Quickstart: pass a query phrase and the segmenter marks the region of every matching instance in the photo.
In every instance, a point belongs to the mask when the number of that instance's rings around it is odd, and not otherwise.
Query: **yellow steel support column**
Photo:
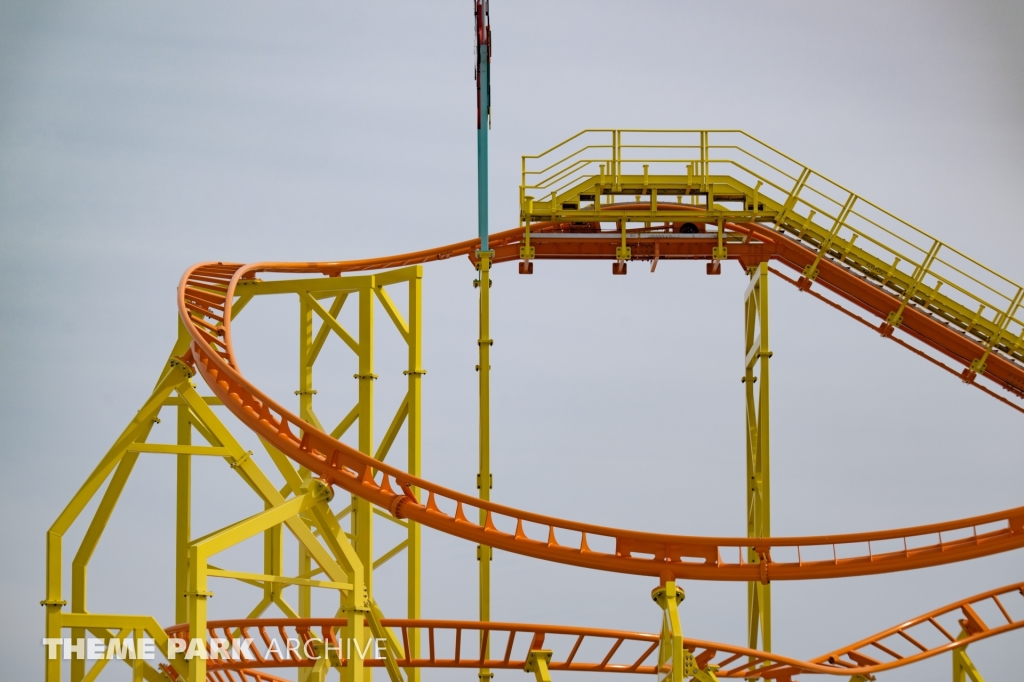
[[[476,284],[480,288],[479,311],[479,364],[477,368],[479,372],[479,468],[477,484],[480,500],[489,500],[493,481],[490,469],[490,351],[493,341],[490,337],[489,325],[490,285],[490,264],[493,252],[479,252],[479,276]],[[490,622],[490,595],[492,547],[478,544],[477,555],[479,566],[479,617],[482,622]],[[478,677],[483,680],[489,679],[494,676],[488,668],[480,668]],[[486,522],[486,513],[481,509],[480,514],[481,526]],[[488,659],[490,643],[489,639],[483,656]]]
[[[953,682],[965,682],[969,679],[973,682],[984,682],[983,678],[967,654],[966,645],[954,649],[952,653],[952,672]],[[958,639],[967,636],[963,631]]]
[[[375,454],[373,443],[373,382],[376,377],[373,373],[374,309],[374,278],[370,277],[369,286],[359,289],[358,370],[358,402],[359,406],[358,429],[358,449],[372,458]],[[371,503],[357,496],[352,496],[352,525],[353,543],[364,572],[363,583],[368,600],[373,598],[373,509]],[[363,674],[368,682],[371,678],[371,670],[367,668]]]
[[[312,409],[313,397],[315,393],[313,386],[313,365],[316,358],[312,356],[313,336],[313,310],[308,302],[307,295],[299,293],[299,379],[296,393],[299,398],[299,417],[308,422],[316,424]],[[298,596],[297,613],[300,618],[311,618],[311,587],[304,585],[297,586]],[[306,575],[311,569],[311,561],[305,547],[299,542],[297,563],[299,575]],[[297,672],[297,682],[306,682],[311,679],[311,669],[301,667]],[[274,597],[272,584],[265,584],[264,604],[272,602]],[[268,555],[265,561],[270,562],[269,549],[273,541],[268,530],[265,542]],[[302,474],[306,473],[303,468]]]
[[[188,547],[191,540],[191,483],[192,455],[179,453],[176,457],[176,514],[175,537],[175,623],[183,623],[188,619],[186,594],[188,581]],[[183,403],[177,407],[177,444],[182,445],[192,445],[192,426],[189,407]]]
[[[408,413],[407,417],[408,453],[408,474],[419,477],[421,473],[422,391],[422,379],[425,373],[422,367],[422,267],[417,265],[415,274],[409,281],[408,322]],[[408,519],[407,574],[408,581],[407,594],[407,618],[419,619],[421,615],[421,526],[417,523]],[[418,658],[420,653],[420,635],[418,629],[409,629],[408,658]],[[420,682],[420,668],[407,669],[408,682]],[[414,494],[419,495],[419,489],[413,489]]]
[[[770,537],[769,400],[769,360],[772,354],[769,348],[768,303],[768,263],[761,263],[749,269],[750,283],[744,295],[744,332],[745,372],[742,380],[745,386],[746,408],[746,471],[747,533],[750,538]],[[761,581],[748,583],[748,647],[771,652],[771,594],[769,581],[766,575]],[[767,559],[751,547],[747,559],[751,563],[759,563]]]
[[[681,682],[693,674],[692,665],[686,666],[690,661],[686,656],[687,652],[683,645],[683,636],[677,607],[685,598],[684,590],[677,588],[675,581],[669,581],[652,592],[652,598],[663,610],[662,624],[658,657],[658,678],[667,682]]]
[[[667,682],[682,682],[686,679],[691,678],[700,682],[717,682],[717,666],[710,665],[702,669],[698,667],[692,652],[685,648],[678,608],[680,603],[685,599],[685,592],[672,581],[668,581],[651,592],[652,599],[662,608],[663,614],[658,660],[658,679]]]
[[[530,673],[534,673],[536,682],[551,682],[551,678],[548,666],[552,657],[552,650],[538,650],[530,650],[524,667],[524,671]]]

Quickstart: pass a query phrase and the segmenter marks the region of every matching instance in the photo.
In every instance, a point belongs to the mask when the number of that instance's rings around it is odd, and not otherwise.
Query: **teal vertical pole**
[[[480,248],[483,252],[489,250],[488,237],[489,232],[488,209],[488,154],[489,112],[490,108],[489,95],[489,46],[484,44],[479,47],[480,73],[480,105],[481,113],[479,117],[477,139],[478,183],[478,227],[481,244]]]
[[[488,4],[486,0],[479,0],[475,3],[477,44],[477,67],[476,71],[478,104],[477,127],[478,195],[478,227],[480,242],[480,250],[485,252],[489,250],[488,236],[489,232],[488,191],[488,138],[490,118],[490,81],[489,74],[491,41]]]

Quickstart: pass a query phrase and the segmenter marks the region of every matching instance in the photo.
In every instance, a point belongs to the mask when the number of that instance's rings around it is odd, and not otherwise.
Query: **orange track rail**
[[[233,669],[215,668],[208,671],[207,676],[207,682],[292,682],[291,680],[268,674],[255,669]],[[179,679],[173,669],[163,664],[161,668],[170,679]]]
[[[686,638],[685,645],[694,655],[698,666],[719,665],[719,678],[743,678],[752,674],[769,679],[787,681],[799,674],[870,675],[914,663],[984,639],[1024,627],[1024,618],[1010,615],[1024,612],[1024,603],[1005,605],[1009,598],[1024,602],[1024,582],[966,598],[925,614],[842,649],[805,661],[731,645]],[[554,650],[550,670],[650,674],[656,673],[658,634],[563,626],[435,620],[383,619],[383,625],[394,630],[408,652],[411,628],[426,634],[427,648],[425,657],[398,659],[398,667],[522,669],[528,650],[546,648]],[[346,619],[280,619],[217,620],[208,622],[208,636],[228,640],[253,639],[252,656],[234,660],[210,660],[209,680],[232,679],[229,672],[255,674],[254,668],[284,668],[312,666],[313,661],[298,655],[302,644],[316,637],[338,647],[338,633]],[[978,614],[984,604],[999,611],[1005,623],[989,625]],[[949,619],[958,616],[964,636],[958,640],[950,630]],[[187,623],[168,628],[169,637],[187,637]],[[301,643],[290,652],[281,648],[288,637]],[[272,640],[284,655],[268,653]],[[921,642],[936,638],[928,635],[937,635],[941,643],[929,646]],[[484,659],[488,642],[497,657]],[[383,660],[367,659],[367,666],[383,666]]]
[[[199,371],[214,392],[241,421],[295,461],[327,481],[394,514],[469,541],[548,561],[622,573],[685,579],[756,581],[832,578],[909,570],[981,557],[1024,547],[1024,507],[965,519],[903,529],[840,535],[757,539],[668,535],[618,529],[554,518],[489,502],[443,487],[376,460],[316,429],[268,397],[239,372],[232,349],[231,305],[238,282],[265,273],[318,273],[337,277],[343,272],[382,269],[473,254],[477,239],[433,249],[378,259],[342,262],[233,264],[210,263],[193,266],[184,275],[178,290],[179,313],[194,342],[183,361]],[[613,258],[618,233],[579,234],[580,227],[545,223],[530,227],[538,258]],[[816,255],[800,244],[759,224],[728,225],[730,230],[747,235],[744,244],[730,244],[729,253],[745,267],[773,258],[799,271]],[[896,298],[823,258],[817,283],[882,319],[900,305]],[[901,329],[931,347],[966,365],[984,350],[967,338],[908,306]],[[708,259],[716,240],[710,235],[696,234],[679,239],[658,238],[659,258]],[[989,377],[1006,389],[1024,385],[1024,370],[1015,364],[991,355]],[[498,261],[517,258],[522,228],[494,234],[491,241]],[[643,233],[630,233],[630,243],[654,249]],[[484,524],[472,521],[471,509],[486,511]],[[754,548],[761,562],[745,562],[746,548]],[[540,535],[529,536],[525,523],[542,526]],[[610,541],[615,545],[612,551],[590,548]],[[425,502],[416,498],[414,487],[426,494]]]

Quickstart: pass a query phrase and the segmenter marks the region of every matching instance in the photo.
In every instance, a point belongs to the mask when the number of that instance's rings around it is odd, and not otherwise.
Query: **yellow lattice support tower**
[[[359,450],[382,461],[387,457],[403,425],[407,430],[408,472],[419,476],[421,466],[422,378],[426,373],[422,366],[422,266],[414,266],[378,275],[338,278],[338,288],[331,290],[318,281],[315,289],[298,290],[300,301],[300,347],[299,386],[300,416],[324,431],[314,409],[313,367],[331,331],[357,356],[357,403],[330,433],[338,439],[356,425]],[[421,534],[419,525],[411,521],[398,519],[379,511],[363,498],[352,496],[351,503],[339,516],[352,515],[350,530],[363,571],[366,590],[373,596],[373,570],[404,551],[407,555],[407,618],[420,618],[421,588]],[[407,392],[379,443],[374,444],[373,419],[375,408],[373,382],[378,378],[374,371],[375,320],[373,314],[378,303],[408,346],[407,368],[403,372],[407,381]],[[375,559],[373,552],[373,517],[375,513],[407,529],[407,538]],[[358,328],[353,335],[337,320],[349,297],[358,300]],[[404,317],[385,287],[402,282],[408,283],[408,321]],[[298,617],[308,617],[310,612],[310,586],[300,586]],[[299,573],[307,573],[312,569],[308,553],[299,546]],[[419,632],[413,628],[409,635],[409,651],[417,655],[420,649]],[[315,674],[311,668],[299,670],[300,682]],[[410,682],[419,680],[419,669],[409,669],[408,674]],[[314,334],[314,315],[322,320],[319,330]],[[329,308],[319,301],[331,299]],[[261,293],[257,286],[249,292]],[[275,287],[271,293],[278,293],[281,287]],[[364,674],[368,679],[372,671],[366,670]]]
[[[743,379],[745,390],[746,434],[746,472],[747,536],[753,538],[770,537],[770,504],[769,361],[772,354],[769,348],[768,301],[768,264],[763,262],[749,269],[750,282],[744,295],[744,343],[745,369]],[[764,568],[760,582],[748,582],[748,646],[752,649],[771,650],[771,591],[767,569],[767,557],[752,546],[748,551],[748,562],[761,564]]]
[[[70,678],[75,682],[95,679],[108,664],[108,657],[95,661],[91,667],[75,643],[87,636],[134,652],[143,637],[152,639],[179,679],[206,679],[206,658],[174,656],[164,630],[149,616],[88,613],[86,569],[140,454],[173,455],[176,460],[176,501],[174,607],[176,622],[187,624],[189,633],[205,633],[212,579],[232,579],[262,588],[260,600],[247,616],[255,619],[275,605],[288,617],[310,616],[310,592],[317,587],[339,593],[337,616],[348,620],[338,635],[366,650],[371,637],[385,643],[385,667],[392,682],[403,679],[396,662],[407,654],[393,633],[382,625],[383,616],[370,590],[373,569],[405,550],[408,556],[408,618],[420,618],[420,527],[413,521],[396,519],[367,505],[367,509],[405,527],[408,538],[364,567],[359,547],[366,553],[372,525],[356,523],[352,543],[337,521],[353,508],[336,514],[327,505],[331,490],[264,440],[268,454],[287,484],[282,490],[275,486],[212,410],[222,404],[219,398],[197,394],[192,370],[179,359],[189,348],[189,336],[179,324],[179,336],[153,393],[47,533],[46,637],[60,639],[63,630],[70,630]],[[247,281],[233,308],[236,317],[254,296],[293,293],[299,298],[299,409],[303,419],[322,429],[314,409],[313,368],[326,340],[333,333],[356,353],[359,370],[358,403],[331,433],[339,437],[362,418],[359,447],[367,447],[372,434],[372,395],[373,307],[379,301],[408,347],[407,393],[373,455],[383,461],[404,424],[408,433],[408,468],[416,476],[420,469],[422,354],[422,267],[412,266],[377,275],[280,282]],[[192,458],[196,456],[222,457],[262,500],[265,510],[201,538],[192,538]],[[255,535],[264,537],[263,571],[249,572],[222,569],[210,562],[213,556]],[[71,564],[71,608],[62,596],[63,536],[97,495],[99,502]],[[342,661],[336,656],[299,669],[300,680],[321,679],[331,666],[339,669],[345,682],[364,682],[370,674],[358,655]],[[174,443],[147,443],[163,407],[174,409]],[[361,302],[357,338],[348,333],[336,319],[350,293]],[[299,574],[289,577],[284,570],[283,541],[285,527],[300,542]],[[133,680],[157,681],[165,676],[141,657],[127,657]],[[384,287],[405,283],[409,284],[407,322]],[[62,656],[46,657],[46,682],[60,681]],[[408,653],[416,658],[421,647],[417,630],[407,631]],[[290,585],[299,588],[298,609],[288,603],[282,590]],[[419,671],[410,669],[407,680],[416,682]],[[192,444],[197,433],[207,442],[203,445]],[[320,303],[331,298],[329,309]]]

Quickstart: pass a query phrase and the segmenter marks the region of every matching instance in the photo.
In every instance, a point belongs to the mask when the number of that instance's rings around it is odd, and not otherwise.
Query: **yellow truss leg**
[[[163,403],[179,385],[187,384],[193,374],[183,364],[173,358],[174,354],[182,352],[183,347],[180,337],[172,352],[172,358],[166,366],[152,394],[112,446],[47,532],[46,551],[46,597],[41,603],[45,608],[45,637],[60,638],[66,615],[61,611],[66,604],[62,597],[63,537],[114,470],[126,455],[130,445],[147,435]],[[46,682],[59,682],[61,675],[61,658],[51,659],[47,657],[44,664]],[[93,527],[97,540],[105,524],[105,520]],[[82,598],[84,604],[84,567],[82,574]]]
[[[480,500],[489,500],[493,481],[490,469],[490,418],[489,399],[490,377],[490,349],[493,344],[489,331],[490,279],[490,263],[493,252],[479,252],[479,276],[477,283],[480,290],[479,309],[479,337],[478,342],[479,356],[479,468],[477,484]],[[479,567],[479,617],[482,622],[490,622],[490,593],[492,548],[484,545],[478,545],[477,552]],[[487,668],[480,668],[478,677],[482,680],[487,680],[493,677],[493,673]],[[486,511],[480,510],[480,525],[485,523]],[[484,654],[485,658],[489,658],[489,650],[490,644],[489,639]]]
[[[350,582],[352,587],[344,593],[339,616],[345,616],[349,621],[341,637],[365,648],[368,630],[373,637],[386,640],[385,665],[391,682],[402,682],[402,676],[396,661],[405,657],[396,635],[381,624],[383,615],[373,599],[368,595],[362,580],[365,574],[357,553],[347,538],[333,512],[321,499],[307,510],[302,510],[283,521],[313,561],[336,583]],[[182,397],[192,408],[211,437],[227,449],[232,466],[250,486],[272,509],[261,513],[266,514],[285,505],[285,497],[274,486],[251,458],[241,447],[192,387],[181,392]],[[313,489],[322,486],[321,482],[302,477],[280,452],[268,446],[268,452],[287,482],[287,488],[297,495],[288,502],[306,495]],[[366,670],[360,657],[353,657],[342,670],[342,679],[346,682],[365,681]],[[317,541],[311,529],[312,524],[318,528],[329,552]],[[279,599],[275,602],[288,613],[288,605]],[[265,597],[257,612],[269,605]],[[189,624],[192,631],[201,630]]]
[[[136,642],[141,638],[147,636],[154,641],[155,646],[164,656],[168,655],[168,636],[152,617],[136,615],[121,615],[68,613],[64,615],[64,627],[87,631],[95,638],[104,640],[108,644],[112,641],[122,642],[131,634]],[[149,682],[157,682],[166,681],[166,675],[152,666],[142,659],[129,657],[122,660],[133,670],[133,680],[143,679]],[[110,659],[101,659],[96,661],[85,677],[90,682],[100,674]],[[184,675],[185,671],[180,658],[171,661],[179,674]]]
[[[266,510],[194,542],[190,546],[188,606],[189,610],[189,632],[194,636],[204,636],[207,631],[207,599],[213,594],[208,589],[208,562],[210,557],[253,536],[291,519],[310,509],[318,502],[327,499],[330,494],[329,488],[322,483],[314,482],[309,491],[302,496],[283,501]],[[201,656],[193,656],[188,662],[189,680],[206,680],[206,660]],[[350,592],[355,591],[352,585]]]
[[[318,503],[310,509],[317,526],[327,530],[320,535],[327,546],[326,550],[310,529],[306,520],[298,515],[303,509],[282,520],[332,582],[352,584],[352,588],[343,594],[342,613],[347,615],[348,621],[343,637],[361,645],[365,644],[366,630],[363,624],[364,617],[369,610],[366,592],[362,580],[364,573],[356,552],[348,541],[326,503]],[[234,469],[265,502],[274,507],[260,514],[267,515],[298,497],[286,502],[283,496],[241,447],[192,387],[180,392],[182,397],[190,406],[214,439],[223,445],[229,453],[227,458]],[[205,597],[199,595],[190,599],[189,616],[190,630],[194,632],[205,631]],[[344,670],[343,679],[347,682],[360,682],[364,681],[362,661],[356,656]],[[294,469],[289,468],[291,478],[289,486],[299,486],[301,479]],[[198,590],[194,587],[197,583],[191,578],[189,592],[205,592],[205,588]],[[270,524],[253,532],[262,532],[275,524]],[[190,555],[190,568],[197,565]],[[310,491],[299,489],[299,495],[305,495]],[[199,618],[204,622],[202,627],[196,626]],[[195,542],[205,541],[212,535]],[[322,485],[314,481],[311,486]]]
[[[747,531],[748,537],[757,538],[770,536],[769,358],[773,355],[769,349],[768,303],[768,263],[762,263],[749,270],[750,282],[744,296],[744,331],[745,369],[743,379],[745,390],[746,418],[746,473]],[[771,591],[768,575],[764,574],[761,581],[748,583],[748,647],[771,652]],[[766,559],[751,548],[748,552],[747,562],[760,563]]]
[[[72,562],[72,612],[84,614],[87,610],[86,588],[88,564],[138,458],[138,453],[126,453],[112,476],[78,551]],[[71,659],[70,676],[72,682],[81,682],[85,676],[86,659],[75,656]],[[71,636],[75,641],[85,637],[85,630],[81,628],[72,629]],[[152,425],[152,423],[140,433],[139,438],[144,441]]]

